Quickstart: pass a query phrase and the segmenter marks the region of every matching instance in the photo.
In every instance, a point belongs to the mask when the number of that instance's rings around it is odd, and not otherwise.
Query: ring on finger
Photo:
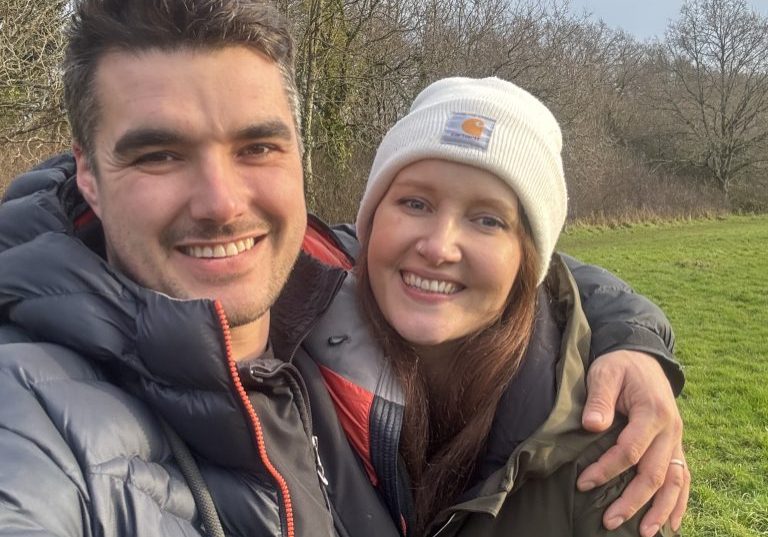
[[[680,466],[685,469],[686,465],[686,464],[684,460],[676,458],[672,458],[669,463],[671,465],[676,465]]]

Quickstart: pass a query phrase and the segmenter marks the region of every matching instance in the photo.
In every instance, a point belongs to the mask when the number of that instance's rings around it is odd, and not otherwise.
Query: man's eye
[[[136,158],[135,163],[138,164],[147,164],[162,163],[171,162],[177,159],[171,152],[160,151],[145,154],[140,156]]]
[[[275,149],[270,145],[261,143],[259,144],[254,144],[247,146],[240,151],[241,156],[263,156],[269,153]]]

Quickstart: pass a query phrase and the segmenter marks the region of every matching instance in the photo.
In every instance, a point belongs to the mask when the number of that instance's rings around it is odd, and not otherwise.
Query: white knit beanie
[[[408,114],[395,124],[385,136],[378,149],[356,219],[358,236],[362,241],[368,234],[372,216],[398,172],[407,165],[425,159],[439,159],[466,164],[489,171],[510,185],[521,203],[530,224],[538,258],[538,282],[543,281],[558,237],[565,220],[567,208],[567,196],[561,157],[562,137],[558,123],[550,111],[532,95],[512,83],[496,78],[473,79],[467,78],[446,78],[431,84],[416,97]]]

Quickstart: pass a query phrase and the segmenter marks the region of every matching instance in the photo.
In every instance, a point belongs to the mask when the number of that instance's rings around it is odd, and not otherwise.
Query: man
[[[84,0],[77,4],[63,73],[77,170],[64,156],[12,184],[0,214],[0,535],[393,535],[403,531],[400,519],[394,522],[345,437],[315,364],[301,343],[333,296],[351,262],[335,237],[316,220],[307,221],[303,195],[292,43],[286,25],[267,5],[247,0],[166,1]],[[595,324],[598,349],[617,352],[601,357],[593,367],[601,387],[590,408],[603,416],[595,429],[610,423],[621,374],[631,374],[618,400],[630,417],[648,411],[649,402],[672,399],[658,363],[668,367],[678,390],[682,382],[670,361],[671,333],[659,339],[655,309],[637,310],[637,297],[621,293],[634,325],[601,297],[601,273],[584,269],[585,298]],[[621,459],[628,446],[650,447],[665,471],[680,431],[662,429],[680,420],[640,419],[631,439],[585,475],[595,485],[636,461]],[[607,524],[631,515],[657,487],[640,486],[640,490],[607,513]],[[645,516],[664,521],[678,502],[680,486],[670,485],[657,495],[665,500]],[[648,350],[660,356],[660,362],[628,354],[620,349]],[[660,386],[656,399],[637,389],[653,378]],[[672,464],[669,470],[684,480],[684,469]]]

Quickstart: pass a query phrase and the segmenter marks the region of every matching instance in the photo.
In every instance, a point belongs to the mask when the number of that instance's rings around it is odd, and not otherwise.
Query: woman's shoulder
[[[403,402],[399,385],[393,381],[391,368],[382,351],[372,336],[356,296],[357,283],[353,271],[348,271],[345,279],[328,308],[318,320],[310,333],[304,341],[303,346],[311,358],[317,363],[324,375],[343,378],[347,382],[370,393],[398,403]]]

